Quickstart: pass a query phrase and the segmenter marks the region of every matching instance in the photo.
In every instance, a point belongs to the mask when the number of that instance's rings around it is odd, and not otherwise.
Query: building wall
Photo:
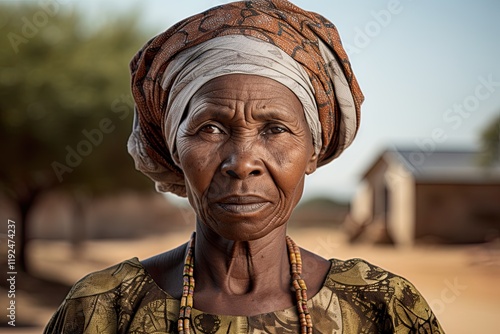
[[[371,186],[368,182],[362,181],[356,192],[356,193],[351,203],[351,207],[350,212],[351,217],[349,217],[359,224],[363,224],[372,220],[373,218],[373,190]]]
[[[428,239],[446,242],[480,242],[487,241],[500,236],[500,184],[441,184],[417,183],[416,188],[416,221],[415,238],[420,239]]]
[[[414,243],[415,229],[415,181],[412,175],[404,167],[399,164],[390,164],[385,175],[386,185],[388,194],[387,199],[388,203],[387,222],[387,226],[388,234],[393,242],[400,246],[410,246]]]
[[[380,159],[371,169],[369,173],[365,177],[364,181],[369,184],[369,188],[372,192],[371,210],[372,214],[371,220],[378,220],[385,221],[386,215],[385,187],[385,174],[387,170],[388,165],[384,159]]]

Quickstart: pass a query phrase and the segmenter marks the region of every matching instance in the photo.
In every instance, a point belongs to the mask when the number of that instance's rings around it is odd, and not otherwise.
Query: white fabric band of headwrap
[[[177,132],[184,115],[188,111],[187,106],[193,95],[206,83],[214,78],[229,74],[251,74],[270,78],[288,87],[298,98],[302,104],[306,120],[310,128],[316,155],[320,152],[322,144],[321,133],[321,126],[318,116],[313,87],[306,72],[300,64],[276,46],[252,37],[240,35],[231,35],[214,38],[180,53],[166,68],[162,83],[164,90],[172,84],[169,95],[163,132],[174,162],[178,163],[176,143]]]
[[[333,88],[335,92],[335,97],[341,113],[339,131],[339,140],[337,152],[331,159],[338,157],[352,142],[356,134],[356,130],[358,126],[358,120],[356,116],[356,109],[352,93],[347,79],[335,56],[330,50],[322,41],[318,39],[319,49],[326,66],[325,68],[330,72],[329,75],[332,79],[333,83]]]

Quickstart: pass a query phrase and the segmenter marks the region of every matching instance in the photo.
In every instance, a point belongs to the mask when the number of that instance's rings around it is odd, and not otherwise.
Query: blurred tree
[[[0,189],[17,203],[20,214],[17,233],[21,245],[17,245],[19,269],[26,269],[25,247],[27,242],[26,225],[29,212],[39,194],[50,189],[59,188],[72,192],[93,194],[128,189],[152,189],[151,183],[134,170],[133,163],[126,151],[126,142],[131,129],[133,104],[129,91],[128,61],[146,40],[145,32],[140,30],[133,16],[124,16],[97,27],[91,22],[85,21],[80,13],[53,1],[27,4],[16,5],[11,3],[0,4],[0,28],[2,32],[0,42],[0,134],[2,162],[0,166]]]
[[[492,121],[489,125],[484,128],[480,135],[480,139],[482,151],[481,162],[483,166],[492,166],[496,164],[500,164],[500,115],[497,115]]]

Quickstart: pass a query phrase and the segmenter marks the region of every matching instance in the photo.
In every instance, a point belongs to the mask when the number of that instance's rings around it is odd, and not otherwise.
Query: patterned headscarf
[[[231,73],[254,73],[244,69],[248,63],[235,69],[230,66],[208,75],[204,81],[194,79],[200,76],[191,76],[181,69],[187,66],[194,70],[199,62],[190,60],[200,57],[199,49],[210,52],[221,45],[221,40],[233,40],[231,36],[245,36],[254,43],[268,42],[270,54],[282,54],[288,59],[293,59],[299,69],[291,75],[271,74],[266,70],[260,74],[274,79],[284,84],[294,92],[302,103],[312,133],[319,166],[326,164],[335,158],[352,142],[359,126],[360,108],[363,96],[352,71],[335,26],[325,18],[315,13],[305,11],[284,0],[260,0],[235,2],[219,6],[181,21],[163,33],[150,40],[138,53],[131,62],[132,81],[132,91],[136,104],[133,131],[128,144],[128,148],[136,163],[136,168],[154,180],[159,191],[169,191],[184,197],[186,193],[183,173],[175,161],[175,137],[177,128],[190,98],[203,83],[214,77]],[[209,72],[205,53],[202,71]],[[318,115],[310,115],[311,104]],[[257,60],[253,65],[262,67],[262,61]],[[319,123],[320,131],[315,131],[314,126]],[[190,93],[182,92],[187,87]],[[279,77],[286,77],[283,82]]]

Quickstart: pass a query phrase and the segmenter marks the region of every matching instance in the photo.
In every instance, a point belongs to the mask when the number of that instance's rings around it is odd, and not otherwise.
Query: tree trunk
[[[20,221],[15,224],[20,228],[16,230],[17,238],[16,246],[17,254],[17,269],[25,272],[29,272],[29,260],[26,252],[29,241],[28,233],[27,233],[29,226],[29,215],[37,197],[39,196],[40,190],[39,188],[31,189],[28,187],[26,187],[22,194],[23,195],[19,194],[17,203],[19,208],[20,214]]]

